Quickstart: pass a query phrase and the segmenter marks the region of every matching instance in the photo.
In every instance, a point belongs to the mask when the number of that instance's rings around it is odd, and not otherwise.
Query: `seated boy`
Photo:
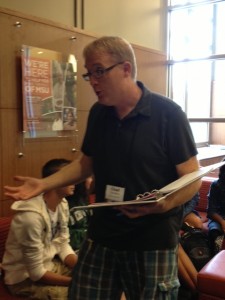
[[[184,204],[183,223],[182,227],[183,227],[184,230],[189,226],[200,229],[203,229],[203,222],[199,214],[196,210],[195,208],[198,204],[199,200],[199,193],[198,193],[194,195],[193,198]]]
[[[68,287],[71,281],[71,272],[77,261],[77,256],[74,252],[69,243],[69,235],[68,226],[69,210],[67,200],[63,197],[73,194],[74,188],[73,184],[68,186],[54,189],[26,201],[20,201],[14,202],[11,208],[15,213],[11,225],[6,245],[3,261],[3,268],[5,273],[4,280],[11,294],[15,295],[26,296],[32,299],[58,299],[63,300],[67,299]],[[53,159],[46,163],[42,170],[42,177],[46,177],[56,172],[70,162],[64,159]]]

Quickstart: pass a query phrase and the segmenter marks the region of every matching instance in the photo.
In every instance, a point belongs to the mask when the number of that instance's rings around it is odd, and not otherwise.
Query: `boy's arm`
[[[69,286],[71,281],[71,278],[72,277],[63,275],[57,274],[49,271],[45,271],[47,272],[37,281],[36,282],[44,283],[48,285],[68,286]]]
[[[78,258],[79,257],[75,254],[71,254],[67,255],[64,261],[64,264],[68,267],[72,269],[74,269],[72,268],[76,265]]]
[[[221,215],[215,212],[210,214],[210,219],[211,219],[220,224],[224,233],[225,233],[225,221]]]

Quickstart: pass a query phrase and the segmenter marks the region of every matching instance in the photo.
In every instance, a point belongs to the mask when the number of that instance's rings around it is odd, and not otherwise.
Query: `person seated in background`
[[[87,180],[76,185],[75,184],[75,189],[73,195],[67,196],[66,198],[68,201],[69,206],[70,210],[69,226],[70,238],[70,243],[72,247],[75,251],[78,251],[86,235],[89,219],[91,215],[91,210],[89,209],[74,209],[74,207],[88,205],[89,203],[89,177]]]
[[[7,239],[5,252],[3,258],[3,268],[5,273],[4,280],[11,294],[18,295],[41,300],[54,299],[67,300],[68,287],[71,281],[71,272],[77,261],[77,256],[73,250],[69,243],[69,232],[68,227],[69,209],[67,201],[64,197],[73,194],[74,190],[74,185],[65,186],[47,191],[27,201],[18,201],[14,202],[11,208],[15,212]],[[42,169],[42,176],[43,178],[55,173],[70,162],[65,159],[54,159],[47,162]]]
[[[182,227],[185,231],[185,225],[188,226],[190,226],[196,228],[203,229],[203,223],[201,218],[199,214],[195,208],[198,204],[199,198],[199,193],[197,193],[192,199],[184,204],[183,221],[183,225]]]
[[[197,275],[198,273],[190,258],[184,250],[181,244],[179,244],[178,249],[178,276],[181,286],[180,286],[178,299],[183,299],[183,295],[185,295],[185,298],[192,300],[196,298],[197,296]]]
[[[198,273],[190,258],[184,250],[181,244],[179,244],[178,251],[178,275],[181,285],[181,290],[183,293],[185,289],[189,295],[190,299],[195,299],[197,296],[197,275]],[[192,199],[184,204],[183,224],[182,227],[183,231],[188,226],[196,228],[201,229],[203,228],[203,224],[201,219],[198,213],[195,209],[198,202],[199,194],[197,193]],[[182,300],[182,295],[178,298]],[[184,288],[182,291],[182,287]]]
[[[214,180],[211,185],[208,196],[208,202],[207,215],[209,219],[208,225],[209,231],[209,237],[212,253],[214,255],[218,253],[222,248],[224,238],[225,228],[225,165],[222,165],[219,170],[219,174],[218,179]]]

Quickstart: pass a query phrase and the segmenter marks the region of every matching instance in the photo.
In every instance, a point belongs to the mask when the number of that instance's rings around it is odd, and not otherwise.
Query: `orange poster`
[[[29,137],[50,136],[54,136],[56,131],[76,130],[76,88],[76,73],[73,64],[69,62],[61,62],[55,59],[57,52],[51,53],[52,51],[46,50],[50,58],[47,58],[39,54],[43,54],[45,50],[26,46],[23,46],[22,65],[23,100],[23,130],[27,133]],[[42,51],[34,51],[36,50],[44,50]]]

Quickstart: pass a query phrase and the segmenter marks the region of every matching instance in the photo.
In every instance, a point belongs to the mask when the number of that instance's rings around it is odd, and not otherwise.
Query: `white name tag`
[[[112,201],[118,202],[119,201],[123,201],[124,199],[125,188],[109,185],[107,185],[106,187],[105,196],[105,200],[106,198],[107,202]]]

